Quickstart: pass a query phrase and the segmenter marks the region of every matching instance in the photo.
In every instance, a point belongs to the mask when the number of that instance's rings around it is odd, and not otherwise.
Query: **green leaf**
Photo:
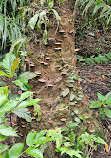
[[[26,78],[28,80],[33,78],[37,76],[35,73],[30,72],[27,72],[20,74],[19,78],[18,76],[19,79],[24,78]]]
[[[6,87],[0,87],[0,107],[2,105],[3,106],[7,101],[8,103],[8,86],[4,86]]]
[[[77,114],[79,113],[79,110],[78,109],[74,109],[74,113]]]
[[[12,78],[16,69],[19,65],[20,61],[20,58],[18,58],[14,60],[12,65],[11,68],[11,76]]]
[[[44,30],[43,37],[43,41],[45,45],[49,44],[47,42],[47,30]]]
[[[31,122],[32,121],[30,112],[29,112],[27,108],[21,108],[23,109],[19,108],[17,108],[12,111],[12,112],[18,116],[19,117],[24,119],[28,122]]]
[[[90,106],[90,108],[98,108],[102,106],[102,102],[98,101],[93,101],[93,102]]]
[[[10,100],[12,101],[7,102],[4,106],[0,107],[0,114],[5,113],[7,111],[9,111],[17,105],[18,101],[14,100]]]
[[[9,78],[11,77],[5,73],[6,72],[0,71],[0,76],[5,76]]]
[[[7,151],[6,150],[3,154],[3,158],[9,158],[9,155]]]
[[[71,157],[75,156],[79,158],[82,158],[80,154],[81,152],[82,154],[82,152],[78,150],[79,151],[76,151],[72,149],[65,147],[60,147],[59,150],[61,151],[61,155],[65,153],[69,155]]]
[[[34,28],[39,16],[40,15],[36,14],[29,20],[28,25],[32,28],[30,29],[34,30]]]
[[[28,154],[36,158],[43,158],[43,154],[42,153],[39,149],[32,147],[31,147],[27,149],[26,152]]]
[[[56,30],[56,33],[60,24],[61,19],[59,15],[55,9],[52,9],[53,13],[54,12],[56,19],[58,22],[58,26]]]
[[[0,125],[3,121],[4,123],[7,119],[5,117],[5,113],[1,114],[0,115]]]
[[[0,154],[9,148],[11,146],[4,144],[0,144]]]
[[[5,69],[6,73],[10,76],[11,76],[11,68],[15,59],[16,59],[15,55],[11,53],[7,53],[4,59],[3,60],[3,66]]]
[[[20,89],[25,91],[31,89],[32,87],[28,85],[27,86],[28,80],[25,78],[20,78],[22,79],[18,79],[12,82],[15,83],[18,87],[19,85]]]
[[[53,140],[53,138],[42,137],[40,138],[35,141],[35,145],[38,145],[49,142]]]
[[[106,143],[103,139],[99,137],[95,137],[94,140],[96,142],[102,144],[106,144]]]
[[[19,45],[17,50],[15,51],[18,52],[23,43],[26,41],[26,37],[24,38],[17,38],[13,43],[11,46],[9,53],[13,54],[11,53],[13,52],[16,45]],[[13,61],[14,61],[14,60],[13,59]]]
[[[37,103],[43,99],[36,99],[38,98],[34,99],[30,101],[24,101],[21,103],[20,103],[18,107],[21,108],[25,108],[25,107],[33,105]]]
[[[97,95],[100,101],[104,102],[105,101],[105,97],[100,93],[97,93]]]
[[[24,147],[24,143],[18,143],[16,144],[15,144],[10,148],[9,153],[9,158],[18,158],[22,151]]]
[[[37,121],[40,121],[42,116],[42,114],[41,110],[40,105],[36,104],[34,104],[34,115],[35,117],[38,113],[38,117]]]
[[[69,93],[69,88],[66,88],[66,90],[65,88],[61,94],[61,96],[66,97]]]
[[[50,10],[52,10],[52,9],[54,5],[54,4],[53,0],[52,1],[48,0],[48,5]]]
[[[29,91],[22,93],[19,99],[19,103],[20,102],[28,98],[31,94],[31,92]]]
[[[6,86],[6,82],[0,81],[0,86]]]
[[[104,112],[107,117],[111,118],[111,110],[110,110],[106,108],[104,108]]]
[[[74,120],[78,123],[80,123],[81,122],[79,118],[77,117],[75,117]]]
[[[105,97],[106,101],[109,100],[107,101],[111,100],[111,92],[107,93]]]
[[[44,130],[40,131],[38,134],[37,132],[36,139],[37,141],[39,139],[46,134],[47,130]]]
[[[37,135],[36,131],[33,131],[29,133],[28,134],[26,138],[26,143],[28,146],[32,146],[34,144],[36,135]]]
[[[4,125],[0,125],[0,134],[6,136],[18,136],[14,130],[14,128],[13,130],[10,126]]]
[[[0,135],[0,141],[4,141],[7,137],[2,135]]]

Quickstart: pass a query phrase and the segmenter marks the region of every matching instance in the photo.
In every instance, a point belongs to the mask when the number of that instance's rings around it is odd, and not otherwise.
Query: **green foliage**
[[[29,0],[19,0],[21,1],[13,0],[14,1],[10,0],[1,0],[0,3],[0,20],[1,18],[0,23],[0,37],[1,41],[0,43],[2,47],[0,48],[1,50],[6,48],[8,42],[14,42],[15,39],[22,37],[21,27],[23,27],[22,23],[23,19],[20,18],[20,12],[17,11],[18,7],[23,7],[23,6],[28,4],[31,1]]]
[[[53,0],[50,0],[49,5],[50,8],[48,9],[51,11],[46,10],[46,9],[41,12],[38,11],[29,21],[28,24],[31,28],[33,31],[36,25],[37,30],[42,33],[42,25],[45,25],[45,28],[43,32],[43,41],[45,45],[49,44],[47,42],[47,29],[49,26],[49,17],[48,19],[47,13],[51,13],[50,12],[54,13],[55,17],[58,22],[57,28],[56,31],[56,33],[60,24],[61,19],[59,15],[55,9],[51,9],[53,8],[53,4],[52,6],[53,3]]]
[[[76,7],[79,3],[80,8],[83,10],[82,15],[84,16],[88,15],[90,16],[90,15],[92,16],[92,20],[96,19],[97,18],[98,18],[102,21],[100,22],[104,22],[106,26],[109,25],[110,25],[111,21],[111,7],[110,5],[111,1],[109,0],[110,1],[102,0],[89,0],[91,1],[87,0],[76,0],[76,3],[75,5]]]
[[[100,113],[101,116],[102,114],[102,117],[104,120],[106,115],[107,117],[111,118],[111,109],[110,111],[111,103],[111,92],[110,92],[108,93],[104,96],[100,93],[97,93],[97,94],[99,101],[92,101],[91,106],[90,104],[90,108],[98,109]]]
[[[84,64],[89,64],[87,65],[94,64],[104,64],[111,63],[111,52],[107,53],[109,54],[102,55],[100,54],[96,57],[92,56],[89,58],[85,58],[87,59],[79,58],[81,57],[77,55],[77,60],[78,58],[79,62],[82,62]]]

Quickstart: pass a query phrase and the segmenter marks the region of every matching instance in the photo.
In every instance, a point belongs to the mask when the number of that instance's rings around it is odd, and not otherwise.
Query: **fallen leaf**
[[[107,152],[109,152],[108,148],[108,144],[105,144],[106,153]]]

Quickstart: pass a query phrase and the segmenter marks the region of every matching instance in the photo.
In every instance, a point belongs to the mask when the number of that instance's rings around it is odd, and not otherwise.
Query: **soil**
[[[75,71],[75,74],[80,76],[82,80],[80,81],[77,80],[74,85],[78,89],[73,93],[77,95],[78,91],[83,91],[84,99],[78,102],[76,106],[79,109],[80,113],[86,113],[90,100],[97,100],[97,91],[104,95],[111,91],[111,64],[107,65],[96,65],[84,66],[80,64],[76,64],[76,53],[74,48],[80,48],[81,50],[78,55],[90,56],[95,47],[99,47],[98,44],[99,43],[97,38],[91,36],[89,40],[89,34],[92,28],[88,28],[83,35],[78,38],[78,28],[82,22],[77,13],[76,22],[74,27],[75,12],[70,1],[65,0],[59,9],[58,4],[55,8],[59,14],[61,18],[61,23],[56,35],[55,31],[57,27],[57,23],[54,16],[51,17],[50,23],[50,27],[48,31],[48,46],[44,46],[42,34],[40,34],[36,31],[33,32],[32,37],[34,37],[28,44],[27,51],[31,51],[33,53],[27,59],[28,71],[30,63],[34,63],[34,67],[30,67],[30,71],[35,72],[39,72],[40,76],[33,79],[28,82],[32,87],[31,91],[35,92],[34,93],[34,98],[40,98],[45,99],[39,103],[42,111],[42,117],[39,123],[34,117],[33,111],[33,107],[28,108],[31,113],[33,119],[33,123],[27,123],[24,119],[17,118],[13,115],[10,120],[7,124],[10,124],[10,121],[13,128],[17,130],[17,131],[21,137],[16,139],[10,138],[9,142],[12,146],[16,142],[25,142],[25,138],[27,133],[34,130],[38,132],[44,129],[49,129],[59,127],[64,127],[71,118],[70,112],[76,107],[74,106],[67,110],[57,110],[57,104],[64,104],[65,107],[70,101],[69,97],[70,98],[69,94],[65,98],[61,96],[61,92],[67,87],[65,82],[70,74]],[[111,141],[111,119],[107,119],[103,122],[99,117],[98,119],[103,127],[105,135],[105,140],[109,145]],[[106,153],[103,147],[99,147],[97,152],[94,152],[91,158],[99,158],[97,157],[106,158],[111,158],[111,153]],[[47,144],[49,145],[48,152],[47,150],[43,158],[63,158],[63,157],[54,153],[54,148],[52,144]],[[111,50],[107,39],[104,47],[107,51]],[[31,158],[31,156],[24,155],[20,158]],[[14,88],[14,93],[20,90]],[[61,48],[61,50],[55,50],[55,48]],[[69,93],[73,90],[69,88]],[[60,102],[58,102],[58,97],[60,97]],[[76,27],[76,38],[75,35],[75,29]],[[56,43],[60,43],[58,47]],[[66,119],[65,123],[62,119]],[[35,35],[37,40],[35,42]],[[88,44],[90,40],[91,45]],[[87,51],[89,53],[83,53]],[[6,81],[6,78],[2,79]]]

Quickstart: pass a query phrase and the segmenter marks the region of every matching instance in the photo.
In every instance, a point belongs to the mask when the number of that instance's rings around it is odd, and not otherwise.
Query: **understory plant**
[[[82,62],[84,64],[89,64],[87,65],[94,64],[104,64],[111,63],[111,52],[108,53],[104,55],[99,54],[97,57],[93,56],[92,56],[89,58],[84,58],[78,55],[77,56],[77,60],[78,58],[79,62]]]
[[[92,101],[91,106],[90,104],[90,108],[97,109],[98,112],[99,110],[99,114],[103,117],[101,118],[105,120],[106,115],[108,118],[111,118],[111,92],[110,92],[108,93],[104,96],[100,93],[97,93],[97,94],[99,101]]]
[[[59,15],[55,9],[53,9],[54,2],[53,0],[49,0],[48,3],[48,10],[45,6],[44,9],[45,10],[40,11],[42,10],[40,10],[36,12],[35,13],[33,17],[29,20],[28,25],[32,28],[30,29],[34,30],[35,26],[39,32],[43,34],[43,41],[45,45],[49,44],[47,42],[47,30],[49,26],[49,24],[50,18],[46,15],[49,14],[54,14],[58,23],[57,26],[56,33],[60,24],[61,19]],[[42,26],[44,26],[44,29],[42,29]],[[42,2],[45,3],[45,2],[46,1]],[[60,1],[61,3],[63,2],[61,1]]]
[[[32,88],[31,86],[27,85],[29,79],[31,79],[37,76],[35,73],[27,72],[22,73],[18,76],[17,80],[13,81],[12,80],[15,74],[16,77],[18,75],[14,73],[16,72],[15,71],[19,66],[21,58],[20,60],[20,58],[16,58],[16,56],[12,53],[10,52],[9,54],[8,52],[3,60],[4,61],[0,63],[0,67],[4,68],[6,72],[5,74],[5,72],[0,70],[0,76],[5,76],[9,78],[10,80],[10,89],[12,92],[12,83],[14,83],[22,89],[20,90],[24,90],[24,91],[28,90]]]
[[[89,0],[91,1],[87,0],[76,0],[75,6],[79,5],[81,10],[82,10],[82,16],[86,17],[87,16],[89,21],[90,18],[93,22],[98,20],[98,19],[107,26],[111,24],[111,8],[110,3],[111,5],[111,0]]]

